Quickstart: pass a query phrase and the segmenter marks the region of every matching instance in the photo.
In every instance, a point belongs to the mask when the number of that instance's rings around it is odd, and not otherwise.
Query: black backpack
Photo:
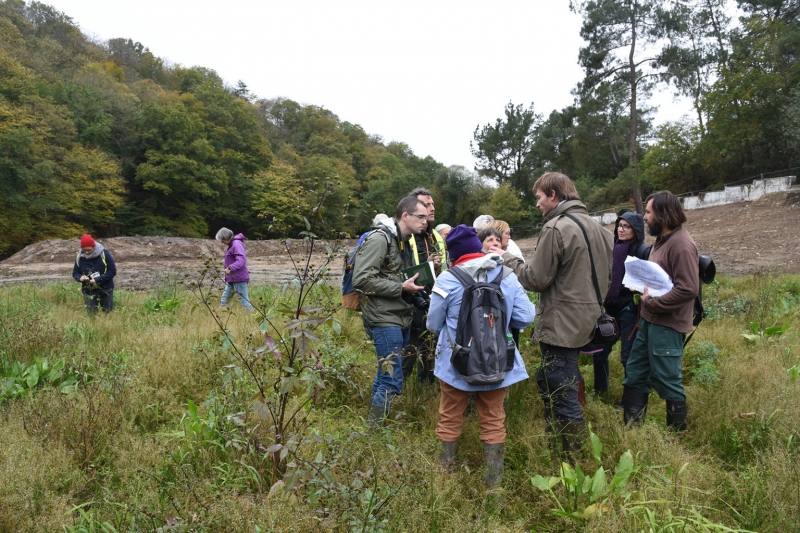
[[[449,270],[462,285],[464,289],[457,325],[456,342],[450,341],[452,348],[451,363],[465,381],[473,385],[492,385],[502,383],[507,372],[513,369],[515,352],[515,343],[506,329],[506,312],[505,299],[500,286],[502,280],[512,272],[511,268],[503,267],[501,272],[492,282],[477,282],[459,267],[454,267]]]

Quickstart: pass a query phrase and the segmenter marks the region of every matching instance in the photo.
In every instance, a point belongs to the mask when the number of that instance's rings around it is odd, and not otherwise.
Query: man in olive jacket
[[[651,296],[646,286],[641,299],[641,315],[637,332],[626,367],[627,376],[624,381],[623,404],[625,424],[639,423],[644,419],[651,387],[666,401],[667,426],[677,430],[685,430],[687,413],[686,397],[682,383],[682,361],[685,335],[693,329],[694,301],[700,289],[699,258],[695,243],[683,225],[687,220],[680,200],[670,191],[660,191],[647,197],[644,217],[649,235],[657,237],[648,259],[662,267],[672,280],[673,288],[659,297]]]
[[[398,205],[395,218],[381,219],[359,249],[353,273],[353,288],[363,296],[361,304],[364,327],[369,337],[373,340],[377,356],[377,371],[372,387],[372,400],[368,420],[369,425],[375,426],[388,415],[394,397],[402,392],[403,378],[401,355],[409,340],[412,317],[412,306],[408,297],[403,297],[425,289],[415,283],[417,275],[404,281],[400,271],[413,265],[409,238],[425,229],[428,222],[426,205],[416,197],[405,197]]]
[[[493,246],[490,252],[502,254],[506,265],[512,268],[525,289],[539,293],[534,332],[542,353],[542,362],[537,378],[548,424],[548,430],[561,437],[562,448],[568,452],[576,452],[581,448],[585,429],[585,423],[577,386],[582,379],[578,366],[579,349],[591,340],[601,310],[593,280],[586,240],[580,227],[573,220],[563,215],[571,215],[577,219],[586,232],[590,242],[601,295],[606,293],[610,284],[613,247],[613,235],[588,215],[586,207],[581,203],[573,182],[565,174],[550,172],[541,176],[534,185],[533,190],[538,199],[537,206],[545,217],[533,257],[527,263]]]

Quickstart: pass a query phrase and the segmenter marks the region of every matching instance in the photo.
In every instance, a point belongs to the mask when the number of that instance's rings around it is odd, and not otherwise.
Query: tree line
[[[512,188],[523,197],[523,208],[536,201],[529,193],[533,181],[546,170],[560,170],[573,178],[581,195],[591,209],[633,202],[641,213],[641,195],[664,188],[678,193],[703,190],[765,172],[796,166],[800,149],[800,94],[798,90],[800,42],[800,3],[796,0],[736,0],[736,7],[729,0],[572,0],[569,7],[584,18],[580,34],[585,42],[577,58],[586,76],[573,90],[574,103],[545,117],[533,108],[509,102],[501,119],[475,129],[472,150],[480,173]],[[667,89],[692,101],[693,115],[653,127],[654,110],[648,103],[655,88]]]
[[[322,107],[282,98],[259,98],[241,81],[230,87],[211,69],[169,64],[132,39],[118,38],[98,43],[84,36],[69,16],[39,2],[0,1],[0,258],[45,238],[70,238],[89,231],[97,236],[134,235],[210,236],[223,224],[253,238],[276,238],[301,232],[321,190],[330,182],[335,189],[325,211],[316,213],[336,235],[353,235],[366,229],[376,212],[392,213],[398,199],[416,186],[430,187],[437,203],[437,221],[466,224],[486,211],[514,225],[534,225],[538,216],[530,190],[534,179],[549,169],[570,174],[590,208],[625,203],[655,189],[695,190],[789,165],[797,158],[800,116],[796,55],[800,49],[800,3],[796,0],[737,1],[743,15],[732,22],[724,0],[610,0],[572,1],[571,8],[585,18],[581,33],[586,42],[578,58],[587,76],[573,89],[574,103],[545,117],[533,109],[509,102],[497,123],[476,127],[472,149],[477,161],[474,171],[416,155],[402,142],[388,142]],[[692,99],[697,117],[653,127],[648,97],[660,83]]]

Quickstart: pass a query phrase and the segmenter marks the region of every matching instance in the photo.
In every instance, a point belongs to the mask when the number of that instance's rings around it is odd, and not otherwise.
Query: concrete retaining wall
[[[734,186],[726,186],[723,191],[717,191],[701,193],[697,196],[687,197],[683,198],[683,205],[686,210],[694,209],[745,201],[754,201],[766,194],[783,191],[787,190],[793,186],[796,180],[796,176],[789,176],[785,177],[773,178],[761,180],[754,180],[750,185]]]
[[[684,197],[682,201],[685,210],[695,209],[746,201],[754,201],[766,194],[784,191],[789,189],[796,183],[796,176],[787,176],[785,177],[771,178],[760,180],[754,180],[751,184],[739,186],[727,186],[721,191],[705,192],[695,196]],[[594,220],[603,225],[613,224],[617,220],[617,216],[614,212],[591,216]]]

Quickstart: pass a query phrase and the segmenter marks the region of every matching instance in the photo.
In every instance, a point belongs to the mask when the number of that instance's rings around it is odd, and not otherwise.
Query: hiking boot
[[[374,404],[370,404],[370,409],[367,416],[366,423],[368,430],[375,430],[384,425],[386,416],[387,414],[383,405]]]
[[[646,414],[649,394],[630,387],[624,387],[622,400],[624,424],[627,426],[639,425],[643,423]]]
[[[442,450],[439,457],[439,465],[449,472],[453,471],[455,465],[456,441],[450,442],[446,442],[442,441]]]
[[[562,422],[561,434],[562,444],[562,448],[566,457],[570,458],[574,461],[579,456],[586,438],[586,424],[585,420],[576,421]]]
[[[484,460],[486,468],[486,473],[485,484],[487,489],[492,489],[501,483],[504,471],[504,443],[494,444],[490,444],[484,443]]]
[[[687,428],[687,424],[686,419],[688,411],[687,405],[685,401],[681,402],[677,402],[666,400],[666,415],[667,427],[679,431],[685,431]]]

